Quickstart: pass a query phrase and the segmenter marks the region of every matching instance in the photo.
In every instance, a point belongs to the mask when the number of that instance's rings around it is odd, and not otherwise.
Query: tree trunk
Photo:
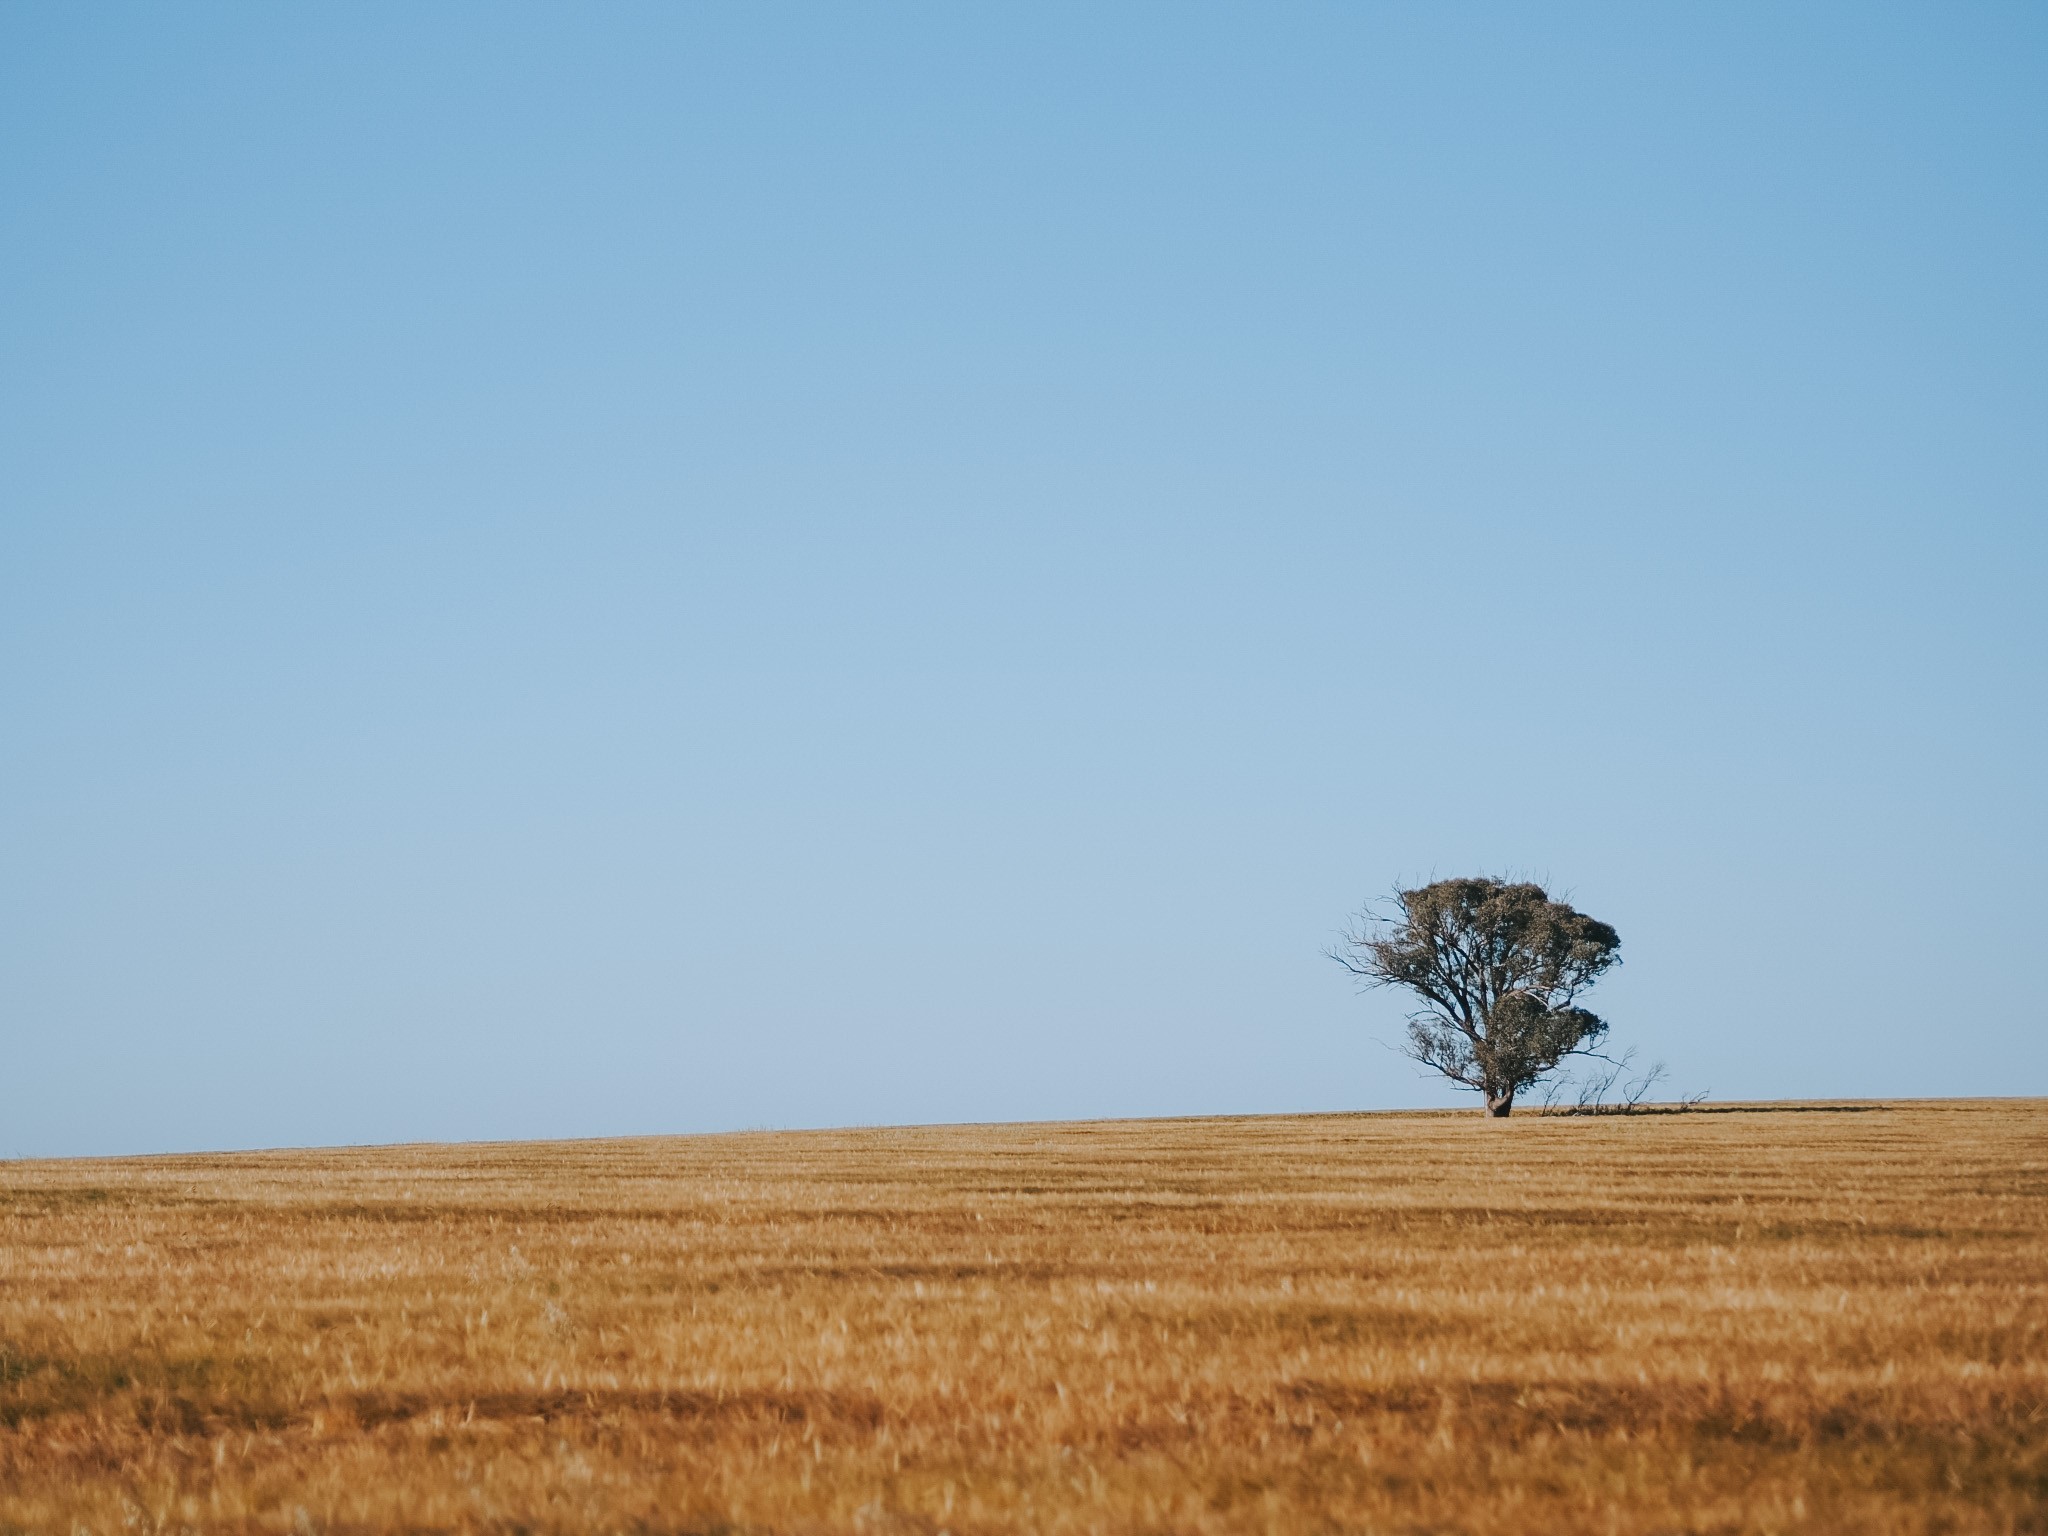
[[[1508,1117],[1512,1110],[1515,1094],[1513,1088],[1499,1093],[1488,1091],[1485,1096],[1486,1110],[1489,1116],[1499,1118]]]

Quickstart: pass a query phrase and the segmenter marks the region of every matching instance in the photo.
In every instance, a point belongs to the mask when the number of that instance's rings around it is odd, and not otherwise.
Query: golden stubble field
[[[1255,1532],[2048,1531],[2048,1102],[1761,1108],[1607,1119],[1373,1115],[767,1134],[563,1144],[441,1146],[0,1165],[0,1531]]]

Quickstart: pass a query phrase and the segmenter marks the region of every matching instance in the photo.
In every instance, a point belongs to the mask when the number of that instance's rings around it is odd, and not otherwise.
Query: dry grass
[[[602,1143],[439,1147],[0,1165],[0,1530],[1029,1531],[2048,1531],[2048,1103],[2010,1101],[1585,1120],[1386,1115],[757,1135]]]

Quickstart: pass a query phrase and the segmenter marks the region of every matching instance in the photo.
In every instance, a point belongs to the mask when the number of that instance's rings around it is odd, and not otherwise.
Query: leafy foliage
[[[1368,986],[1397,985],[1415,992],[1427,1005],[1409,1017],[1408,1054],[1462,1086],[1481,1092],[1491,1114],[1506,1115],[1517,1093],[1539,1081],[1567,1056],[1591,1051],[1607,1033],[1606,1021],[1576,1003],[1578,995],[1619,961],[1616,929],[1551,898],[1541,885],[1482,877],[1443,880],[1396,894],[1393,914],[1362,914],[1331,955]]]

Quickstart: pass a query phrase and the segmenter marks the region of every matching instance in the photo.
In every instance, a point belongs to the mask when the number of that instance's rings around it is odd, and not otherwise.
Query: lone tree
[[[1367,986],[1400,985],[1417,993],[1428,1006],[1409,1016],[1408,1054],[1458,1084],[1482,1093],[1488,1114],[1505,1118],[1518,1094],[1555,1069],[1568,1055],[1590,1053],[1608,1030],[1604,1020],[1576,1004],[1576,997],[1619,960],[1617,930],[1549,897],[1541,885],[1462,877],[1396,892],[1392,913],[1362,912],[1330,955]]]

